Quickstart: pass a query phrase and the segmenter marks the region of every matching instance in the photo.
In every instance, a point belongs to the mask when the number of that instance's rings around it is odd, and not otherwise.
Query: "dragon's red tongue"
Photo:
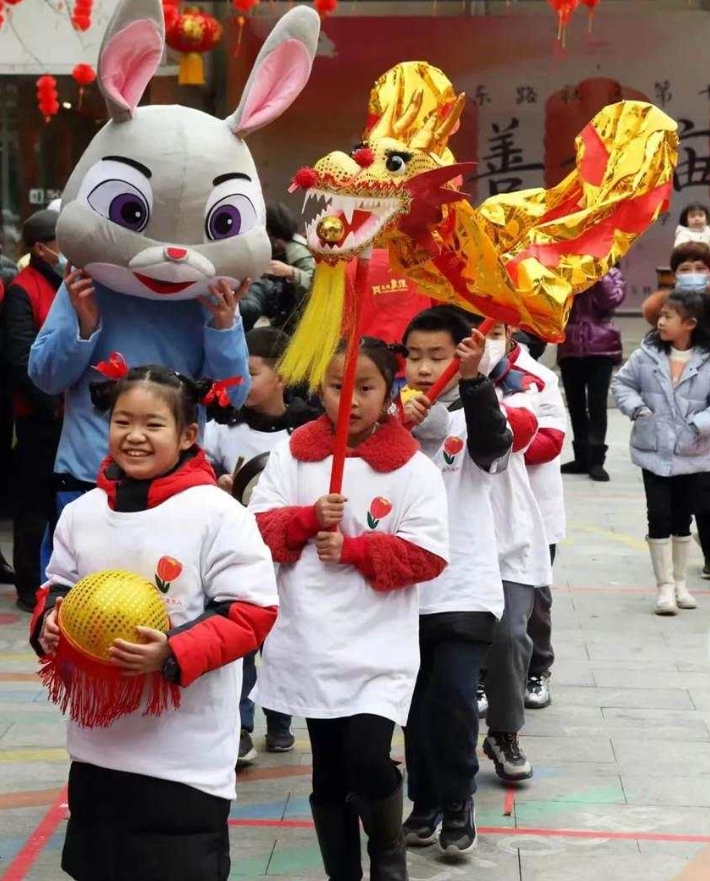
[[[344,225],[345,232],[344,239],[351,233],[357,233],[372,216],[372,212],[356,209],[353,213],[352,223],[349,223],[343,212],[339,212],[339,216]]]

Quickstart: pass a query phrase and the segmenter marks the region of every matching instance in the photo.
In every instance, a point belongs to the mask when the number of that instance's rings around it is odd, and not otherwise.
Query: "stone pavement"
[[[566,479],[570,537],[561,548],[555,571],[554,642],[558,655],[552,682],[554,702],[549,709],[530,712],[523,742],[536,771],[532,781],[513,790],[500,785],[484,756],[476,803],[481,845],[469,863],[446,863],[431,849],[410,854],[412,881],[582,881],[671,880],[710,840],[710,676],[708,633],[710,625],[710,583],[699,579],[700,553],[694,548],[690,584],[700,599],[700,608],[669,619],[652,615],[651,573],[644,541],[644,508],[639,473],[628,460],[628,424],[616,411],[610,413],[610,484],[595,484],[583,477]],[[25,642],[26,617],[13,608],[11,590],[1,587],[0,602],[0,877],[6,881],[52,881],[63,877],[59,865],[65,810],[62,790],[67,770],[62,719],[45,699],[33,672],[35,664]],[[232,878],[247,881],[272,877],[308,881],[323,877],[308,810],[310,759],[306,734],[301,722],[295,752],[277,757],[261,753],[253,768],[239,774],[239,800],[232,811]],[[397,757],[403,753],[401,735],[394,747]]]

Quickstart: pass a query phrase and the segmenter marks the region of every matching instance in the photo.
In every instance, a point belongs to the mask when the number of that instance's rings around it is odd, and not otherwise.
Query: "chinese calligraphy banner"
[[[292,173],[337,145],[347,151],[360,140],[364,123],[363,108],[371,83],[390,66],[404,60],[425,60],[441,68],[468,98],[461,129],[449,144],[458,160],[475,160],[479,165],[464,187],[476,204],[493,194],[558,183],[572,168],[574,138],[603,106],[626,98],[652,101],[678,121],[681,147],[671,210],[634,247],[621,265],[630,282],[629,309],[637,309],[645,294],[656,288],[656,267],[668,265],[678,214],[688,202],[710,202],[710,72],[706,83],[702,78],[710,37],[710,14],[681,6],[677,12],[630,14],[612,9],[596,17],[593,35],[588,35],[584,15],[569,26],[566,55],[555,43],[556,25],[553,16],[517,11],[514,4],[506,14],[470,17],[383,18],[337,17],[327,21],[312,81],[287,119],[254,138],[258,159],[267,170],[269,196],[282,199]]]

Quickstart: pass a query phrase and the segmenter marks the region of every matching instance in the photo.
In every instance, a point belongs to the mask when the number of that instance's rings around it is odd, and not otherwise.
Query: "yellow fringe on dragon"
[[[351,153],[333,152],[295,175],[292,189],[306,189],[304,211],[308,244],[317,261],[316,290],[303,317],[304,325],[281,366],[287,381],[307,379],[316,388],[337,342],[332,326],[340,306],[326,301],[325,288],[342,304],[345,292],[336,292],[330,267],[341,266],[371,246],[388,246],[392,268],[408,276],[432,297],[526,329],[551,342],[562,340],[573,298],[609,271],[668,206],[677,156],[677,123],[651,104],[628,100],[603,108],[577,137],[575,170],[556,187],[493,196],[474,209],[457,187],[464,175],[472,173],[473,163],[456,163],[447,143],[458,127],[465,101],[441,71],[421,61],[397,65],[378,80],[370,94],[368,120],[361,147]],[[320,335],[324,314],[329,314],[327,339]]]

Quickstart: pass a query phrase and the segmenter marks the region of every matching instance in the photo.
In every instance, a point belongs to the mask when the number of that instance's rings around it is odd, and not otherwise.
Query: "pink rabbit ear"
[[[99,61],[98,81],[112,120],[119,122],[132,118],[147,86],[160,63],[163,52],[163,35],[158,26],[152,21],[145,19],[131,22],[108,39],[102,48]]]
[[[277,118],[293,103],[308,81],[317,47],[320,25],[319,17],[311,8],[297,7],[282,17],[262,47],[245,88],[240,105],[227,122],[234,134],[243,138]]]

